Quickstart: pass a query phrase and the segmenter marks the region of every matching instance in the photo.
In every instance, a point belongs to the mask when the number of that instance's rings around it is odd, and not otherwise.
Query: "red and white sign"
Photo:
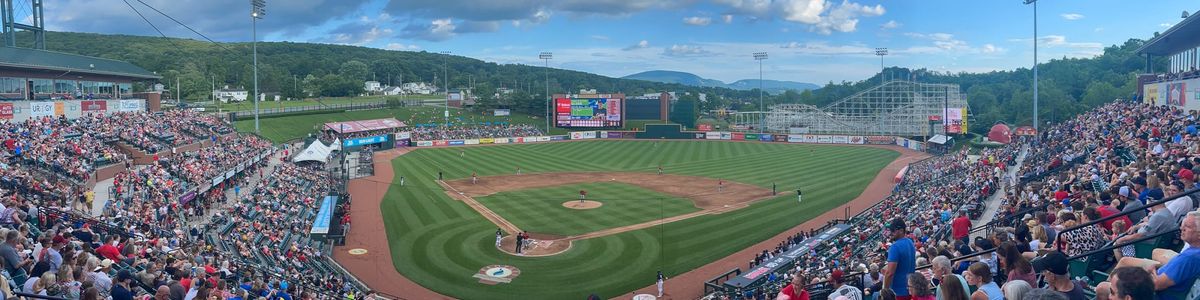
[[[712,129],[712,125],[710,124],[701,124],[697,125],[698,130],[704,132],[711,131]]]

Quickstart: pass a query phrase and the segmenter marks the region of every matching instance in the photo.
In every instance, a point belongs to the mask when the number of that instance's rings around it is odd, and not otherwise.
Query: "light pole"
[[[441,51],[440,54],[442,54],[444,59],[444,77],[443,75],[445,94],[446,92],[445,99],[444,115],[445,121],[445,125],[448,129],[450,125],[448,109],[449,105],[448,103],[449,97],[448,72],[448,57],[451,52],[449,51]]]
[[[888,49],[886,48],[875,48],[875,55],[876,55],[880,57],[881,65],[881,70],[880,74],[881,80],[881,85],[885,83],[884,76],[885,65],[884,64],[884,56],[888,55]]]
[[[768,57],[766,52],[757,52],[753,54],[754,59],[759,62],[760,76],[759,85],[760,97],[760,115],[762,116],[760,119],[759,133],[764,133],[765,129],[765,123],[766,113],[764,108],[763,91],[763,80],[762,61]]]
[[[552,108],[551,103],[551,97],[549,93],[548,86],[548,62],[552,57],[552,52],[541,52],[539,55],[539,59],[545,60],[545,83],[546,103],[547,107],[545,115],[546,121],[546,127],[545,134],[550,134],[550,121]]]
[[[265,0],[250,0],[252,7],[252,29],[253,41],[252,45],[253,51],[254,101],[255,133],[260,133],[259,116],[259,110],[257,64],[257,46],[256,24],[257,20],[262,18],[265,14]]]
[[[1034,45],[1034,54],[1033,77],[1033,125],[1035,132],[1039,129],[1038,122],[1038,67],[1037,46],[1038,42],[1037,29],[1037,9],[1036,0],[1025,0],[1023,4],[1032,4],[1034,17],[1033,19],[1034,29],[1034,35],[1033,39]]]

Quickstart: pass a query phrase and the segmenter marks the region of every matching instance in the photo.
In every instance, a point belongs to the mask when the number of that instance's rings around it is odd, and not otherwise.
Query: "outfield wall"
[[[857,136],[835,135],[793,134],[788,135],[776,134],[764,134],[733,132],[711,132],[683,132],[682,138],[668,138],[676,139],[719,140],[795,143],[826,144],[871,145],[896,145],[919,151],[924,149],[924,143],[900,137],[884,136]],[[515,144],[570,140],[605,139],[628,139],[641,138],[641,132],[623,131],[576,131],[566,135],[515,137],[446,140],[409,141],[408,145],[418,147],[452,146],[490,144]]]

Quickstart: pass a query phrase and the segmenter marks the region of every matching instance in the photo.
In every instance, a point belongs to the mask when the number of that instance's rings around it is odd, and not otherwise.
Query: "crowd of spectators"
[[[764,298],[795,299],[804,288],[834,289],[845,271],[864,273],[849,282],[862,291],[863,299],[898,297],[953,299],[1042,299],[1043,295],[1069,299],[1124,299],[1186,299],[1200,276],[1200,196],[1183,196],[1159,205],[1146,205],[1198,188],[1196,175],[1200,170],[1200,138],[1197,134],[1200,112],[1116,101],[1046,129],[1031,145],[1019,171],[1021,182],[1002,198],[998,220],[990,234],[972,239],[952,228],[950,236],[928,234],[951,228],[966,215],[952,212],[969,201],[954,200],[984,195],[946,193],[943,187],[958,185],[954,190],[983,188],[965,183],[994,181],[1017,151],[1014,145],[982,156],[991,162],[964,165],[965,176],[950,176],[954,180],[917,181],[898,189],[892,196],[850,221],[857,228],[841,238],[835,238],[788,274],[774,274],[765,287],[712,296],[716,298]],[[1149,241],[1170,249],[1170,238],[1178,237],[1184,244],[1182,253],[1158,255],[1171,250],[1156,249],[1152,260],[1143,258],[1134,245],[1118,246],[1165,234],[1167,238]],[[1068,260],[1085,257],[1088,269],[1111,274],[1108,281],[1093,287],[1071,274]],[[923,175],[924,168],[910,168],[910,176],[938,179],[939,170]],[[1131,213],[1092,225],[1086,223],[1123,212]],[[881,244],[875,244],[875,236],[887,236]],[[797,243],[793,237],[779,247]],[[864,241],[858,249],[851,246],[857,241]],[[832,293],[831,300],[847,294]],[[918,202],[903,201],[916,195]],[[886,278],[891,288],[880,283]],[[991,170],[980,166],[992,163]],[[869,221],[856,223],[863,216]],[[960,160],[942,158],[940,162]]]
[[[62,117],[41,117],[22,122],[7,122],[0,124],[0,139],[5,144],[2,151],[7,165],[21,164],[30,166],[78,181],[86,181],[97,167],[125,160],[125,156],[113,146],[106,144],[113,137],[103,132],[90,129],[96,122],[96,117],[85,117],[73,120]]]

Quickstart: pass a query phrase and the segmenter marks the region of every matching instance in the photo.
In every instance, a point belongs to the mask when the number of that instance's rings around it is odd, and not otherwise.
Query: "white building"
[[[240,88],[236,89],[232,89],[226,85],[223,89],[214,90],[215,97],[223,103],[234,102],[242,102],[248,100],[248,92],[245,90]]]
[[[381,84],[377,81],[366,81],[364,84],[364,90],[369,93],[378,92],[382,91]]]
[[[393,86],[388,86],[390,87],[382,88],[382,94],[388,96],[400,95],[403,94],[403,90],[401,87]]]
[[[403,93],[408,94],[418,94],[427,95],[435,93],[437,90],[436,86],[422,82],[409,82],[405,83],[401,86]]]

